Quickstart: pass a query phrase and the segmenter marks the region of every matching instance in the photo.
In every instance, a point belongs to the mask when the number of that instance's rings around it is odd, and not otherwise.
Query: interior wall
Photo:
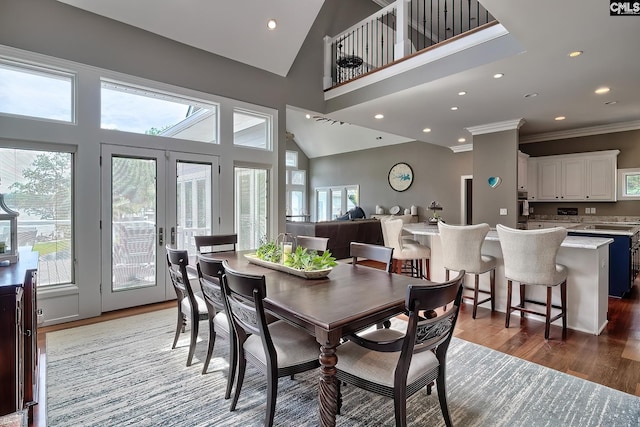
[[[455,154],[448,148],[416,141],[408,143],[310,159],[311,193],[311,203],[315,202],[314,188],[320,187],[356,184],[360,186],[360,205],[368,217],[375,213],[375,205],[380,205],[388,213],[389,208],[396,205],[400,206],[401,211],[414,205],[418,206],[419,219],[424,220],[432,214],[425,207],[435,199],[444,208],[440,213],[447,223],[458,224],[460,220],[460,176],[471,174],[472,157],[470,153]],[[397,192],[390,187],[388,181],[388,172],[398,161],[407,163],[413,168],[414,180],[411,186],[404,192]]]
[[[617,169],[640,167],[640,130],[628,131],[541,142],[520,144],[519,150],[533,157],[608,150],[616,149],[621,151],[617,159]],[[614,202],[579,202],[569,203],[535,202],[530,205],[534,208],[534,215],[557,215],[557,208],[578,208],[579,215],[585,215],[584,211],[585,207],[596,207],[596,216],[637,216],[640,221],[640,199]]]
[[[510,227],[515,227],[517,222],[517,163],[518,135],[517,130],[508,130],[488,134],[474,135],[473,140],[473,202],[473,223],[487,223],[494,228],[498,222]],[[502,181],[497,187],[493,188],[488,184],[489,177],[499,177]],[[500,209],[507,209],[507,215],[500,215]]]

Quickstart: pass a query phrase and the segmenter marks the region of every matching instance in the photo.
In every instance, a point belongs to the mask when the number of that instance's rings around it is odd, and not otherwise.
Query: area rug
[[[264,376],[249,367],[236,412],[229,412],[229,400],[223,399],[226,384],[228,341],[218,338],[208,374],[201,375],[208,334],[206,324],[202,323],[200,336],[193,365],[187,368],[188,334],[183,334],[177,348],[171,349],[175,324],[175,310],[163,310],[150,313],[54,332],[47,334],[47,411],[49,427],[75,426],[260,426],[264,423],[266,392]],[[447,384],[450,410],[454,425],[467,427],[478,426],[640,426],[640,398],[603,386],[558,372],[454,337],[448,355]],[[317,380],[316,371],[280,379],[274,426],[318,426]],[[347,385],[343,390],[342,414],[337,416],[337,426],[394,426],[393,401]],[[410,426],[444,426],[435,390],[431,396],[420,391],[408,400],[408,422]]]

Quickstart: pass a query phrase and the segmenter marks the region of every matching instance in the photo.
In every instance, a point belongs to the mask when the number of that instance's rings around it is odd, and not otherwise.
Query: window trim
[[[640,175],[640,168],[627,168],[623,169],[618,169],[617,172],[618,186],[617,184],[618,200],[640,200],[640,194],[636,195],[630,195],[626,193],[626,188],[625,184],[627,176],[631,176]]]

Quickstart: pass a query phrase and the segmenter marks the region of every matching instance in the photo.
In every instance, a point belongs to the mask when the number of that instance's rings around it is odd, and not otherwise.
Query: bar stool
[[[522,318],[527,313],[545,317],[545,341],[549,338],[550,323],[562,317],[562,337],[565,338],[567,321],[566,312],[566,281],[568,272],[567,267],[556,263],[556,256],[561,244],[567,235],[567,230],[561,226],[548,229],[524,230],[517,230],[498,224],[497,230],[504,259],[505,275],[507,279],[507,303],[505,327],[509,327],[510,315],[512,311],[519,310]],[[547,288],[546,303],[528,299],[525,295],[525,285],[545,286]],[[520,282],[520,304],[514,307],[511,302],[513,281]],[[552,304],[552,288],[560,285],[561,306]],[[542,305],[546,307],[545,313],[525,308],[525,303]],[[559,309],[560,313],[551,318],[551,308]]]
[[[380,221],[385,246],[393,248],[393,262],[392,271],[396,273],[403,273],[403,266],[408,264],[410,273],[412,276],[429,280],[430,276],[429,259],[430,261],[430,248],[414,241],[406,240],[402,238],[402,233],[403,221],[400,219],[389,219]],[[423,270],[423,260],[425,265]]]
[[[461,226],[448,225],[440,221],[438,225],[445,270],[445,280],[449,280],[451,270],[459,272],[463,270],[475,276],[475,282],[474,287],[465,286],[465,289],[473,291],[473,296],[464,294],[462,298],[473,300],[473,311],[472,316],[475,320],[478,305],[487,302],[491,303],[491,312],[495,311],[495,279],[496,259],[491,256],[481,254],[481,249],[486,236],[490,228],[488,224],[484,223],[475,225]],[[490,272],[490,289],[486,290],[479,287],[479,274]],[[487,298],[479,301],[479,293],[488,294]]]

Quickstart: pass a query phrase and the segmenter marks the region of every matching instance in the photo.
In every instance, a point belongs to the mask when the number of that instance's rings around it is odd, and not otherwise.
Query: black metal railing
[[[398,0],[373,15],[361,21],[336,37],[329,39],[331,64],[325,64],[325,75],[330,69],[331,86],[335,86],[385,66],[395,61],[460,35],[496,20],[477,0],[412,0],[408,3]]]

